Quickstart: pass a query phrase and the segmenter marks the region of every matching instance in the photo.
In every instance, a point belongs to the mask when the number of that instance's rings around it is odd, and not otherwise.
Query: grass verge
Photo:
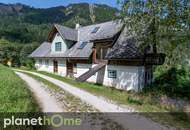
[[[27,86],[25,82],[21,79],[10,69],[0,64],[0,103],[0,112],[38,112],[39,110],[39,108],[35,100],[32,96],[31,92],[29,91]]]

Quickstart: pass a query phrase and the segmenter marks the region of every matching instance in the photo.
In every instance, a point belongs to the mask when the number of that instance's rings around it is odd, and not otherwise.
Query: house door
[[[67,61],[66,68],[67,66],[67,76],[71,77],[75,76],[73,74],[73,64],[71,62]]]
[[[54,73],[56,73],[58,72],[58,61],[55,60],[53,61]]]

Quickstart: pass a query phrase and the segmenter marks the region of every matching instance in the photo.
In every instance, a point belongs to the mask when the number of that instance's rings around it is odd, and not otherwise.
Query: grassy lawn
[[[24,81],[19,78],[11,69],[0,64],[0,112],[34,112],[39,111],[39,109],[28,88]]]

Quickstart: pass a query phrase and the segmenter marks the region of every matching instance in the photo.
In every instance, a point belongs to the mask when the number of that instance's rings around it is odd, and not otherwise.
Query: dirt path
[[[47,92],[42,86],[42,84],[30,77],[25,74],[18,72],[16,72],[17,75],[27,83],[37,100],[40,106],[41,107],[43,112],[63,112],[63,110],[56,101],[57,100],[48,93]]]
[[[175,128],[168,126],[162,125],[140,115],[132,113],[127,113],[130,112],[134,112],[134,109],[129,108],[125,107],[119,106],[116,104],[111,103],[100,97],[98,97],[86,91],[75,87],[61,81],[42,74],[37,73],[28,71],[18,70],[16,71],[19,71],[29,73],[38,76],[47,80],[53,83],[61,88],[66,91],[86,102],[90,104],[95,107],[102,112],[114,112],[119,113],[114,115],[107,113],[108,114],[107,117],[112,120],[119,123],[120,124],[126,129],[124,130],[176,130]],[[20,75],[26,80],[28,80],[28,82],[33,82],[29,77],[24,75],[25,74],[20,74],[17,72]]]
[[[135,110],[133,108],[125,106],[121,106],[117,104],[110,102],[107,100],[105,98],[96,96],[86,91],[73,86],[56,79],[50,77],[45,75],[33,72],[21,70],[18,70],[18,71],[30,73],[45,79],[49,81],[58,86],[64,90],[79,98],[83,101],[93,106],[97,109],[102,112],[135,112]]]

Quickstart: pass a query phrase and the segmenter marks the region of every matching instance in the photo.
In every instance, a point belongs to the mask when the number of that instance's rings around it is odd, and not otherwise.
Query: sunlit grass
[[[0,112],[32,112],[39,111],[39,109],[32,96],[32,95],[28,89],[28,88],[25,82],[21,79],[10,69],[2,65],[0,65]]]

